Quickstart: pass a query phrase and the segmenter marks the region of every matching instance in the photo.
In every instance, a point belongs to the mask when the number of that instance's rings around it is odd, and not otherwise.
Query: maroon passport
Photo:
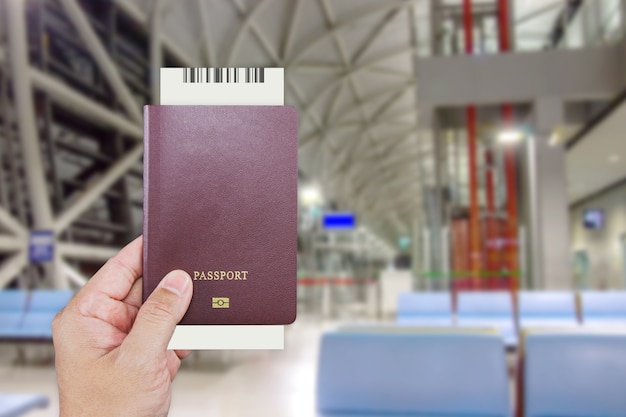
[[[174,269],[184,269],[193,279],[194,292],[190,307],[179,324],[288,324],[296,319],[297,252],[297,111],[291,106],[162,106],[145,106],[144,114],[144,210],[143,297],[144,301],[168,272]]]

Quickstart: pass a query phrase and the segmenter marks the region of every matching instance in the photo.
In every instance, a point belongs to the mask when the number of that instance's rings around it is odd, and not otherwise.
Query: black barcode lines
[[[208,68],[195,68],[189,67],[187,68],[182,68],[183,74],[183,83],[265,83],[264,68],[236,68],[230,67]]]
[[[246,82],[250,83],[263,83],[264,81],[264,68],[246,68]]]

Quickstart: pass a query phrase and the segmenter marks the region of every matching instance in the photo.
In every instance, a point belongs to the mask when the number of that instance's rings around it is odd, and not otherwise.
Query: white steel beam
[[[333,32],[332,37],[337,51],[339,55],[344,68],[351,68],[355,65],[350,59],[342,38],[340,35],[341,32]],[[363,107],[358,106],[358,108],[361,119],[364,123],[362,131],[374,146],[375,143],[374,137],[375,135],[370,126],[368,116]],[[360,89],[352,73],[348,70],[346,79],[352,93],[353,102],[355,105],[362,100]],[[318,0],[324,15],[327,21],[327,26],[332,27],[336,24],[335,17],[327,0]]]
[[[225,60],[227,66],[233,66],[233,62],[240,44],[243,36],[246,32],[250,24],[252,23],[254,18],[269,2],[268,0],[260,0],[253,5],[242,17],[242,21],[239,26],[230,46],[224,51],[228,54]],[[237,5],[237,1],[234,1]]]
[[[392,176],[400,172],[406,172],[413,169],[410,167],[416,168],[417,161],[420,155],[404,160],[397,164],[386,164],[381,167],[379,171],[375,171],[367,170],[367,164],[356,166],[351,170],[353,181],[353,186],[355,190],[360,191],[367,187],[376,188],[385,186],[388,179]],[[416,174],[419,179],[423,180],[424,178]]]
[[[335,62],[319,61],[300,61],[291,64],[290,69],[299,71],[304,72],[342,72],[345,68],[344,66]]]
[[[412,162],[414,159],[416,162],[418,157],[430,156],[433,151],[431,147],[429,147],[414,145],[415,151],[407,152],[393,152],[397,147],[403,144],[407,140],[414,139],[418,132],[412,131],[403,137],[399,136],[393,137],[386,141],[393,142],[385,150],[385,169],[395,166]],[[370,161],[374,156],[369,154],[365,154],[356,162],[351,164],[356,167],[367,167],[370,165]],[[400,157],[396,158],[392,158],[392,154],[400,153]]]
[[[57,249],[61,257],[75,260],[98,261],[105,261],[115,255],[119,250],[119,248],[74,243],[62,242],[57,243]]]
[[[25,236],[18,237],[5,235],[0,235],[0,253],[4,253],[13,252],[21,250],[26,250],[27,241]]]
[[[0,225],[4,227],[8,231],[12,233],[17,236],[25,236],[27,233],[27,229],[16,219],[5,209],[0,205]]]
[[[405,177],[397,175],[395,177],[391,177],[385,186],[381,186],[378,188],[370,188],[370,193],[364,193],[357,198],[362,198],[364,203],[370,205],[379,200],[385,201],[391,204],[395,202],[397,198],[405,193],[411,193],[415,192],[412,197],[417,201],[421,201],[419,194],[418,182],[420,178],[408,176]],[[399,189],[405,189],[403,191]]]
[[[163,12],[163,0],[155,0],[153,3],[153,7],[150,25],[151,25],[150,38],[150,54],[149,58],[150,62],[150,74],[151,100],[152,104],[160,104],[160,69],[162,66],[163,61],[161,33],[162,32]]]
[[[324,134],[328,133],[328,128],[332,115],[335,111],[335,109],[343,92],[344,88],[344,84],[340,84],[338,88],[334,92],[329,104],[327,104],[325,112],[324,111],[323,122],[325,127]],[[362,127],[362,122],[361,125]]]
[[[400,80],[407,81],[413,80],[415,77],[411,74],[407,72],[401,70],[397,70],[383,67],[374,66],[367,69],[368,72],[378,75],[383,75],[388,77],[399,78]]]
[[[310,109],[312,109],[319,100],[322,97],[329,91],[335,88],[337,85],[355,74],[363,71],[386,60],[398,57],[399,56],[409,54],[415,52],[415,47],[407,46],[388,51],[360,64],[354,66],[346,70],[341,76],[334,79],[330,82],[326,84],[324,88],[319,90],[317,94],[309,99],[307,107],[304,109],[305,115],[309,113]]]
[[[280,67],[284,66],[283,62],[276,52],[272,47],[272,42],[270,42],[263,32],[258,28],[253,20],[246,22],[252,33],[268,55],[273,63]],[[245,18],[245,8],[241,5],[239,1],[235,0],[233,2],[241,18]]]
[[[284,67],[287,69],[284,59],[278,56],[271,46],[271,44],[263,33],[256,27],[256,22],[252,21],[249,24],[249,28],[252,34],[256,39],[270,60],[271,64],[280,67]],[[304,106],[305,101],[299,92],[297,87],[288,76],[285,80],[286,84],[285,85],[286,89],[290,90],[298,104],[300,109],[304,109],[303,117],[307,115],[318,130],[321,125],[314,113],[309,113],[309,109]],[[245,9],[235,0],[234,4],[240,16],[245,14]]]
[[[300,147],[302,147],[320,136],[324,131],[334,127],[339,127],[341,123],[347,116],[360,108],[368,105],[378,100],[382,97],[388,95],[393,95],[401,91],[405,91],[415,86],[415,82],[412,78],[410,81],[401,84],[397,86],[367,96],[338,114],[326,125],[319,129],[309,134],[300,140]]]
[[[202,28],[204,54],[205,56],[207,66],[217,66],[214,47],[212,43],[212,37],[210,29],[211,23],[210,24],[209,13],[206,0],[197,0],[201,22]]]
[[[29,73],[34,86],[48,93],[51,99],[58,104],[78,115],[84,116],[102,125],[110,126],[117,129],[120,133],[128,135],[138,140],[142,140],[143,136],[143,129],[140,123],[130,121],[121,115],[95,102],[82,94],[75,91],[67,86],[57,79],[34,68],[30,68]]]
[[[413,183],[418,184],[425,179],[420,177],[419,173],[411,172],[400,175],[403,173],[395,171],[395,173],[386,175],[385,177],[378,177],[373,180],[354,187],[354,198],[359,199],[366,195],[371,195],[376,196],[379,194],[383,193],[383,190],[392,189],[398,189],[396,188],[407,186]]]
[[[251,21],[249,24],[249,28],[253,36],[255,37],[270,60],[271,64],[280,67],[287,67],[283,59],[277,55],[277,53],[273,50],[269,41],[257,27],[255,22]],[[318,118],[303,105],[305,101],[301,96],[296,85],[288,77],[285,79],[286,85],[286,89],[289,89],[298,103],[300,109],[304,109],[304,115],[308,115],[310,119],[318,129],[322,124],[316,119]],[[234,4],[239,14],[242,15],[246,12],[244,9],[236,0]]]
[[[400,12],[401,8],[396,8],[387,12],[383,18],[375,27],[365,40],[355,52],[352,56],[351,61],[354,63],[358,63],[367,51],[380,35],[389,25],[398,14]]]
[[[26,18],[23,0],[10,0],[6,2],[8,30],[7,29],[10,51],[10,67],[12,75],[13,92],[16,109],[19,133],[26,167],[25,174],[32,207],[35,227],[45,229],[51,227],[53,215],[47,188],[46,177],[44,172],[33,101],[33,92],[28,72],[29,65],[26,26]]]
[[[402,197],[394,200],[377,200],[374,204],[368,211],[370,215],[379,215],[386,212],[391,213],[395,211],[402,212],[402,210],[406,210],[414,206],[417,211],[419,207],[420,200],[415,200],[416,196],[412,193],[402,194]]]
[[[357,11],[352,15],[338,22],[330,28],[325,27],[320,31],[310,37],[298,48],[296,48],[296,54],[288,59],[287,66],[289,66],[301,57],[314,46],[320,42],[333,35],[334,33],[352,25],[360,20],[385,11],[400,8],[409,8],[412,4],[423,0],[400,0],[398,1],[386,1],[383,3],[378,3],[373,7]]]
[[[395,127],[409,127],[417,125],[414,122],[394,120],[390,118],[386,117],[384,118],[379,118],[375,123],[368,123],[372,127],[382,127],[386,126]],[[357,121],[347,121],[343,122],[340,122],[333,126],[337,129],[358,129],[362,127],[364,123]],[[411,111],[415,111],[412,108]]]
[[[281,40],[279,55],[282,60],[285,60],[290,51],[291,46],[293,42],[294,34],[294,28],[297,27],[297,22],[300,14],[299,11],[301,0],[294,0],[289,2],[291,9],[289,18],[287,19]]]
[[[22,270],[27,264],[27,258],[26,251],[21,251],[4,260],[4,261],[0,266],[0,288],[6,287]]]
[[[113,61],[101,42],[78,3],[74,0],[61,0],[62,3],[70,19],[78,31],[81,37],[85,42],[92,56],[98,64],[104,76],[107,80],[115,93],[121,104],[129,115],[137,122],[142,122],[142,115],[139,104],[136,102]]]
[[[139,144],[109,168],[100,178],[87,188],[84,191],[75,201],[58,216],[54,223],[54,229],[58,234],[65,229],[85,211],[107,190],[137,162],[142,155],[143,151],[143,145]]]
[[[347,169],[349,165],[351,165],[356,158],[361,156],[362,152],[359,152],[359,146],[363,143],[357,139],[344,145],[340,150],[345,156],[343,160],[338,166],[337,171],[342,171]],[[370,152],[362,159],[357,162],[365,162],[370,163],[373,161],[377,162],[387,156],[393,147],[387,147],[382,150],[380,148],[380,141],[377,144],[377,153]],[[397,132],[394,136],[386,137],[383,139],[385,143],[390,142],[394,142],[394,147],[398,145],[398,140],[402,141],[414,133],[417,127],[417,123],[415,125],[402,132]],[[375,114],[372,115],[372,121],[376,122],[387,110],[387,109],[392,103],[387,102],[377,110]],[[410,111],[414,111],[413,109],[409,109]]]
[[[75,284],[76,286],[81,287],[87,283],[88,279],[82,274],[66,262],[61,260],[62,273],[66,275],[69,281]]]
[[[399,173],[395,173],[395,175],[390,175],[383,181],[377,181],[373,183],[367,188],[361,188],[362,192],[355,191],[354,198],[359,199],[364,199],[368,196],[372,196],[374,200],[384,195],[385,200],[391,200],[401,194],[400,188],[408,188],[414,184],[419,186],[420,177],[417,175],[402,175]],[[415,199],[421,199],[416,194]],[[391,190],[395,190],[395,193],[391,193]]]
[[[149,20],[147,16],[136,4],[129,0],[114,0],[114,3],[132,19],[146,30],[148,30]],[[193,66],[196,64],[196,60],[184,52],[184,48],[181,47],[173,42],[171,38],[164,34],[162,39],[164,46],[168,53],[172,54],[174,57],[184,65],[189,66]]]
[[[363,151],[357,152],[360,149],[349,149],[345,147],[340,148],[337,153],[338,165],[333,171],[338,174],[339,174],[353,167],[366,166],[371,169],[371,161],[377,157],[377,156],[385,158],[389,152],[408,138],[415,133],[415,127],[409,126],[408,128],[384,139],[384,144],[388,146],[383,149],[382,153],[378,155],[370,153],[363,154]],[[342,161],[338,159],[342,157]],[[353,140],[358,142],[358,139]],[[355,161],[356,158],[361,158]]]
[[[388,95],[392,95],[398,92],[410,89],[415,87],[415,82],[414,77],[406,80],[402,83],[398,85],[369,95],[365,97],[355,106],[346,108],[345,110],[340,113],[334,118],[333,122],[337,122],[342,120],[350,114],[357,110],[357,106],[364,106],[374,102],[384,96]]]

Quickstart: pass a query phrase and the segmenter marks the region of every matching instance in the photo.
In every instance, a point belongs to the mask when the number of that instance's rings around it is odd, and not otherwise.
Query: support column
[[[435,113],[432,127],[431,141],[433,146],[434,166],[434,187],[430,190],[428,195],[430,208],[431,208],[429,222],[431,226],[431,237],[433,261],[435,275],[433,288],[437,290],[447,290],[447,277],[445,275],[446,266],[445,264],[443,232],[444,228],[443,209],[443,147],[442,142],[444,139],[437,118]]]
[[[416,214],[413,219],[412,226],[412,247],[412,265],[414,281],[413,282],[413,291],[418,291],[423,289],[422,282],[421,272],[423,271],[423,267],[424,261],[421,256],[422,244],[420,232],[420,224],[419,219]]]
[[[162,17],[164,1],[160,0],[155,0],[153,6],[150,25],[151,25],[150,48],[150,66],[151,100],[152,104],[160,104],[160,69],[163,65],[163,60],[162,37],[161,32],[163,16]]]
[[[33,93],[28,71],[29,65],[27,53],[28,49],[25,18],[24,3],[19,0],[10,0],[7,4],[8,17],[7,16],[11,71],[18,126],[25,161],[28,167],[25,171],[26,178],[31,196],[33,215],[35,227],[51,227],[53,216],[48,194],[42,160],[36,120],[32,95]]]
[[[472,288],[477,289],[481,287],[480,272],[482,268],[481,261],[481,250],[480,245],[481,239],[479,221],[479,214],[477,166],[477,122],[476,107],[472,104],[467,106],[466,111],[466,118],[468,141],[468,165],[469,187],[469,232],[470,240],[469,244],[470,252],[470,262],[472,274]],[[473,33],[474,28],[473,19],[472,0],[463,0],[463,22],[465,45],[465,53],[472,56],[474,52]]]
[[[23,0],[9,0],[7,4],[7,15],[11,73],[17,114],[18,127],[25,163],[27,167],[25,171],[33,218],[33,225],[34,229],[51,230],[53,223],[53,215],[46,182],[46,175],[44,171],[33,101],[33,90],[29,73],[28,48],[26,26],[26,18]],[[68,286],[67,280],[61,272],[57,256],[54,263],[45,265],[46,276],[55,287],[64,288]],[[15,258],[15,265],[26,260],[26,256]],[[16,265],[13,270],[19,273],[19,269]]]
[[[425,167],[422,154],[418,159],[418,167],[421,179],[420,187],[423,204],[422,227],[424,238],[421,243],[424,244],[422,265],[427,266],[421,270],[426,273],[427,290],[443,290],[448,289],[448,285],[442,273],[445,269],[442,253],[443,204],[442,199],[442,154],[443,146],[441,142],[442,138],[439,130],[436,110],[432,108],[424,108],[419,115],[420,130],[419,135],[420,140],[430,142],[433,147],[433,167]],[[426,178],[433,178],[432,182]]]
[[[549,138],[553,129],[564,121],[562,100],[554,98],[543,98],[536,101],[534,106],[535,126],[535,136],[527,140],[528,174],[528,183],[530,239],[529,243],[531,258],[531,282],[536,289],[572,289],[572,278],[570,260],[569,217],[566,175],[566,154],[563,145],[553,146],[549,144]]]

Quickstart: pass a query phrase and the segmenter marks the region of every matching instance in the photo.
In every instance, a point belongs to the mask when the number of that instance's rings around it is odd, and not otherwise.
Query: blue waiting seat
[[[39,289],[32,291],[28,304],[28,308],[23,320],[21,327],[21,337],[28,339],[37,339],[50,340],[52,337],[52,322],[57,313],[67,304],[74,294],[72,290]]]
[[[626,326],[626,292],[620,291],[584,291],[580,293],[581,301],[582,318],[584,326]]]
[[[482,334],[493,335],[498,333],[495,329],[486,327],[479,328],[452,326],[422,326],[400,325],[396,323],[357,323],[353,324],[345,324],[335,329],[340,332],[359,333],[387,333],[404,334],[408,333],[433,334]]]
[[[568,333],[539,333],[529,332],[524,339],[525,360],[524,358],[523,406],[525,417],[565,416],[570,417],[626,417],[626,396],[623,391],[626,384],[626,333],[587,333],[573,330]]]
[[[48,406],[49,400],[46,396],[35,394],[24,394],[0,393],[0,417],[19,417],[36,408],[44,408]]]
[[[450,293],[444,292],[408,292],[402,293],[398,296],[397,318],[397,323],[402,325],[427,326],[451,326],[453,323],[453,317],[451,297]]]
[[[456,319],[457,325],[467,327],[491,327],[496,329],[501,333],[504,343],[507,348],[516,348],[518,339],[514,316],[513,300],[510,292],[502,291],[490,291],[486,292],[459,292],[457,298],[457,315]]]
[[[6,289],[0,291],[0,338],[8,338],[16,334],[21,325],[27,303],[28,296],[26,291],[20,290]]]
[[[511,407],[505,356],[500,336],[492,334],[392,333],[386,332],[376,333],[329,332],[322,336],[318,368],[317,389],[317,416],[329,417],[350,416],[398,416],[511,417]]]
[[[575,297],[574,293],[567,291],[521,291],[518,295],[518,309],[520,329],[535,327],[554,327],[558,328],[567,327],[576,327],[578,324]]]

